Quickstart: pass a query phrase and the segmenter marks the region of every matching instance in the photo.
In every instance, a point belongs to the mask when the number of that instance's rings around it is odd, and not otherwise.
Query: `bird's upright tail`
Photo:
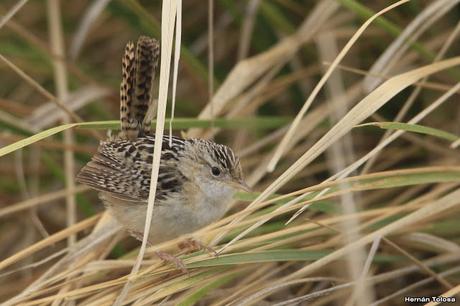
[[[120,137],[133,140],[142,135],[150,131],[151,122],[156,109],[156,104],[152,96],[153,83],[158,64],[159,56],[159,44],[157,40],[146,36],[140,36],[135,47],[132,41],[127,43],[122,61],[122,79],[120,87],[120,110],[121,130]]]

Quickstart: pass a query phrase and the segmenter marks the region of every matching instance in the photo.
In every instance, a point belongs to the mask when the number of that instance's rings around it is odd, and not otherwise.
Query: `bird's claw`
[[[156,254],[161,260],[174,264],[176,268],[182,271],[183,273],[188,274],[189,274],[189,272],[184,263],[181,259],[177,257],[166,252],[160,251],[155,251]]]
[[[179,244],[179,248],[184,249],[189,249],[190,251],[191,252],[201,250],[205,250],[210,255],[218,258],[218,254],[213,248],[206,245],[195,239],[191,238],[187,238]]]

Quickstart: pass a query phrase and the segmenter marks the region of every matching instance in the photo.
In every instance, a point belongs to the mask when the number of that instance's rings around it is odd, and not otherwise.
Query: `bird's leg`
[[[176,268],[180,270],[184,273],[189,274],[189,272],[186,266],[182,260],[175,256],[163,251],[155,251],[155,253],[161,260],[174,264]]]
[[[189,272],[186,267],[183,261],[177,257],[166,252],[162,251],[155,251],[155,253],[161,260],[174,264],[175,267],[180,270],[184,273],[189,274]],[[142,233],[140,232],[133,231],[129,231],[130,234],[137,239],[141,241],[142,241],[143,237]],[[149,247],[150,246],[152,244],[148,243]]]
[[[213,248],[208,246],[204,244],[198,240],[193,238],[186,238],[185,240],[180,243],[179,244],[179,248],[184,249],[188,249],[190,253],[196,251],[201,250],[205,250],[210,255],[216,257],[218,256],[218,254]]]

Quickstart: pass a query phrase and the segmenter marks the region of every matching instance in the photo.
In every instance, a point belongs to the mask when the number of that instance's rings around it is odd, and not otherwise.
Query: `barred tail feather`
[[[135,70],[135,54],[134,45],[130,40],[127,44],[125,48],[124,55],[122,58],[122,80],[120,86],[120,106],[121,134],[127,137],[132,125],[131,122],[134,91],[134,86],[135,78],[134,80]]]
[[[137,44],[136,57],[135,93],[133,109],[135,118],[139,123],[141,132],[146,133],[150,132],[151,122],[156,109],[156,105],[152,96],[153,84],[154,81],[159,59],[159,45],[157,40],[142,35],[138,40]]]
[[[136,49],[131,41],[127,44],[122,62],[122,79],[120,91],[120,98],[121,102],[120,113],[120,117],[122,126],[120,136],[132,140],[137,138],[150,131],[151,122],[156,106],[152,97],[153,82],[158,64],[159,52],[159,44],[155,39],[143,36],[138,39]]]

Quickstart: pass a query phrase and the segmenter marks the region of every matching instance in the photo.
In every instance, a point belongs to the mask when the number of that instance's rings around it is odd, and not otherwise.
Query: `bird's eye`
[[[211,170],[212,175],[217,177],[218,176],[222,173],[221,172],[219,168],[217,167],[212,167]]]

